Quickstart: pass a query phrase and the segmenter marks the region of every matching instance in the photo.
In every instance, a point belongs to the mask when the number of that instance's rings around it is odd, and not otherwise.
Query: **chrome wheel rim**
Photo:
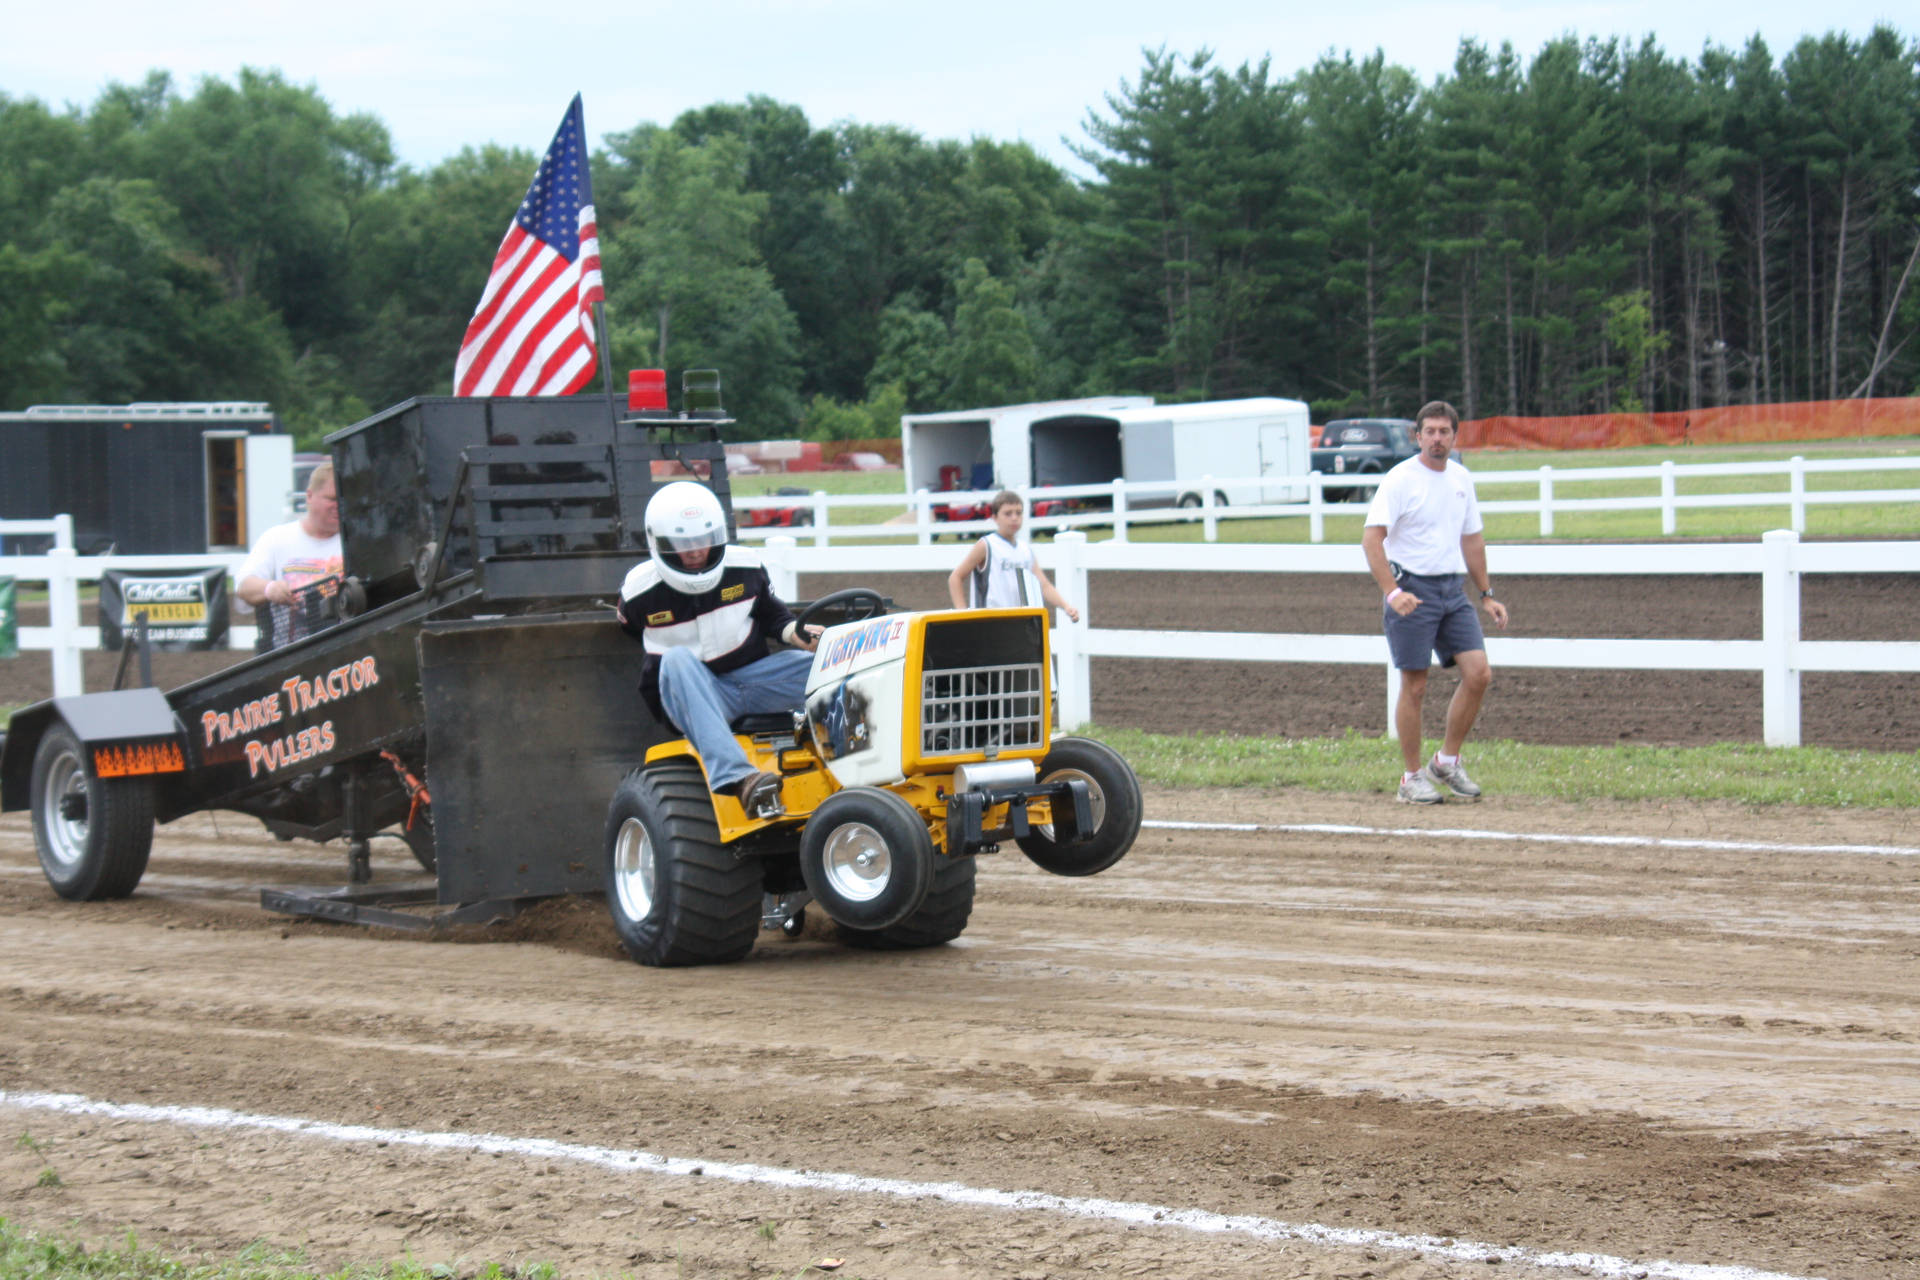
[[[615,892],[622,912],[629,920],[643,921],[651,912],[655,899],[655,861],[649,837],[643,821],[630,817],[623,822],[615,841],[613,876]]]
[[[46,779],[47,810],[44,816],[44,831],[49,855],[62,869],[76,867],[84,857],[89,825],[88,816],[69,818],[63,814],[63,802],[70,796],[78,795],[84,800],[88,799],[88,780],[79,758],[71,752],[62,752],[51,764]]]
[[[822,855],[824,878],[837,895],[848,901],[864,902],[873,901],[884,893],[891,879],[891,854],[887,843],[876,829],[864,823],[850,822],[836,827],[827,838]]]
[[[1093,831],[1097,831],[1104,825],[1105,809],[1104,792],[1096,780],[1086,772],[1076,769],[1061,769],[1046,775],[1043,781],[1048,783],[1077,780],[1086,783],[1089,791],[1089,806],[1093,824]],[[1049,841],[1055,841],[1054,824],[1049,822],[1034,825],[1034,830]],[[1060,799],[1051,803],[1067,803]],[[1083,837],[1093,832],[1082,832]]]

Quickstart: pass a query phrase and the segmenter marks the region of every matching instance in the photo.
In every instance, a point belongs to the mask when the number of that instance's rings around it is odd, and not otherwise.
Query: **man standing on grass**
[[[1482,791],[1466,774],[1459,756],[1492,679],[1479,618],[1464,589],[1469,577],[1491,621],[1504,630],[1508,611],[1495,597],[1487,574],[1483,526],[1470,473],[1450,455],[1460,423],[1457,412],[1445,401],[1424,405],[1416,418],[1419,453],[1391,469],[1375,494],[1366,517],[1362,543],[1370,572],[1384,597],[1383,624],[1393,663],[1402,678],[1394,718],[1406,768],[1397,793],[1401,803],[1432,804],[1444,802],[1443,785],[1457,801],[1476,802]],[[1423,763],[1422,712],[1431,658],[1437,653],[1443,666],[1459,666],[1460,680],[1448,707],[1442,750]]]

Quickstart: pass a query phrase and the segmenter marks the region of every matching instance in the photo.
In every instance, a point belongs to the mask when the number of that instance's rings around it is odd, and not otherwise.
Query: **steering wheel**
[[[799,628],[804,628],[821,616],[831,612],[845,612],[844,622],[864,621],[884,614],[887,610],[887,603],[884,597],[870,588],[854,587],[835,591],[812,601],[797,615],[796,622]]]

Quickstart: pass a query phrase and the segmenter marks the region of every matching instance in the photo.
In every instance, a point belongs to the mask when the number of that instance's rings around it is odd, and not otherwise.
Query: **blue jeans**
[[[691,648],[674,648],[662,654],[657,681],[662,705],[700,756],[712,792],[728,791],[755,771],[729,729],[730,722],[742,716],[797,710],[804,705],[806,684],[814,654],[800,649],[783,650],[746,666],[723,673],[713,673]]]

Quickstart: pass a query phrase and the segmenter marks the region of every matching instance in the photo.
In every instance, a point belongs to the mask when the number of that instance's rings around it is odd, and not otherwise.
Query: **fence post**
[[[1552,507],[1553,497],[1553,469],[1551,465],[1542,465],[1540,469],[1539,489],[1541,506],[1539,526],[1541,537],[1552,536],[1554,529],[1554,519]]]
[[[1662,501],[1662,531],[1664,535],[1673,536],[1677,530],[1675,495],[1676,489],[1674,463],[1669,458],[1660,462],[1660,490]]]
[[[1209,474],[1202,477],[1202,498],[1204,541],[1211,543],[1217,541],[1217,518],[1215,512],[1213,477]]]
[[[1762,602],[1763,684],[1763,742],[1769,746],[1798,746],[1801,742],[1800,674],[1793,660],[1800,637],[1800,576],[1795,564],[1799,534],[1785,529],[1763,533]]]
[[[1069,730],[1082,726],[1090,721],[1090,656],[1086,653],[1084,640],[1090,612],[1084,554],[1087,542],[1085,532],[1068,529],[1057,535],[1054,544],[1056,554],[1055,575],[1057,589],[1067,600],[1077,602],[1081,619],[1053,627],[1051,633],[1058,683],[1059,728]],[[1055,619],[1065,616],[1055,611]]]
[[[796,540],[787,534],[768,536],[763,547],[763,559],[774,594],[783,600],[790,601],[798,596],[798,576],[792,565],[792,554],[797,545]]]
[[[1805,460],[1803,456],[1796,455],[1789,460],[1789,482],[1791,529],[1798,534],[1804,534],[1806,526],[1806,511]]]
[[[1124,478],[1115,478],[1112,483],[1113,494],[1111,504],[1114,519],[1113,524],[1112,541],[1125,544],[1128,540],[1128,501]]]
[[[62,535],[56,531],[56,545],[47,552],[49,618],[53,692],[60,697],[79,695],[84,692],[83,664],[77,629],[79,625],[78,580],[69,522],[66,531],[66,545],[58,545]]]
[[[914,494],[917,540],[918,545],[924,546],[931,545],[930,495],[928,489],[922,488]]]
[[[816,547],[824,547],[829,545],[829,517],[828,494],[822,490],[814,490],[812,497],[812,515],[814,526],[813,542]]]
[[[1310,542],[1317,544],[1324,542],[1324,529],[1325,507],[1323,475],[1315,469],[1308,474],[1308,506]]]

